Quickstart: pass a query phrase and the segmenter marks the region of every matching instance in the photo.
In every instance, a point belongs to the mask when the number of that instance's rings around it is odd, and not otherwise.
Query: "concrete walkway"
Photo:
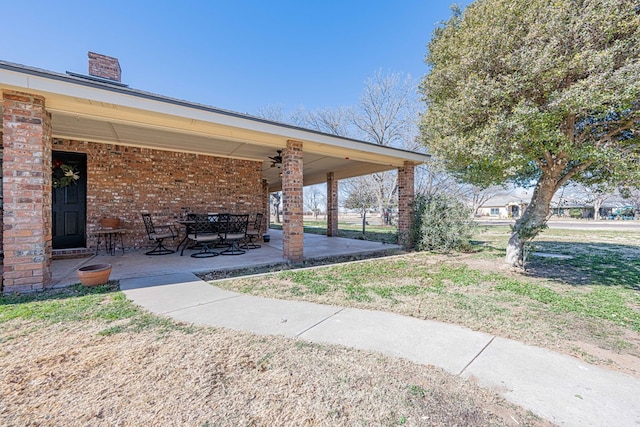
[[[573,426],[640,426],[640,379],[590,365],[575,358],[449,324],[422,320],[390,313],[255,297],[228,291],[212,286],[188,272],[157,276],[122,279],[120,285],[126,296],[136,304],[154,313],[194,324],[216,326],[268,335],[279,335],[320,343],[337,344],[359,349],[377,351],[390,356],[404,358],[420,364],[431,364],[444,369],[452,374],[474,379],[481,386],[495,390],[507,399],[558,425]]]

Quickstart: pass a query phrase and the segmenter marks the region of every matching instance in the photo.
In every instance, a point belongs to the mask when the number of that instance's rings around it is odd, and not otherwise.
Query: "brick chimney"
[[[89,63],[88,70],[89,75],[114,81],[121,82],[121,69],[117,58],[110,57],[92,52],[88,52]]]

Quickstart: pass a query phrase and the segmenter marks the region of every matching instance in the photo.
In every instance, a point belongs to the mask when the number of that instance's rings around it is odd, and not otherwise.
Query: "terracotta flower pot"
[[[76,272],[79,279],[82,285],[87,286],[95,286],[104,284],[108,281],[112,268],[112,264],[98,264],[90,265],[79,268]]]
[[[103,218],[99,220],[100,224],[103,228],[116,229],[120,226],[121,219],[117,218]]]

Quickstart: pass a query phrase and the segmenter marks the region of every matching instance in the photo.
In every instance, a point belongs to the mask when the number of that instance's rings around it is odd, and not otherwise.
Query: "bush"
[[[471,219],[471,210],[458,200],[444,195],[437,194],[429,197],[417,196],[413,204],[413,225],[411,233],[413,242],[416,250],[425,251],[448,252],[456,250],[458,251],[468,249],[470,245],[469,241],[472,237],[474,224]]]
[[[582,209],[578,208],[572,208],[569,210],[569,214],[571,218],[575,219],[579,219],[583,218],[583,216]]]

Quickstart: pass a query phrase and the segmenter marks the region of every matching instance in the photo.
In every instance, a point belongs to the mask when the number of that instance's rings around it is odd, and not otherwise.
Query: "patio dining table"
[[[201,247],[202,243],[202,239],[191,237],[190,236],[201,234],[205,236],[205,242],[209,242],[212,235],[218,235],[220,240],[215,247],[223,247],[226,249],[215,254],[228,255],[237,255],[245,253],[245,248],[240,248],[240,242],[246,238],[247,229],[249,214],[224,214],[213,213],[199,214],[191,213],[175,222],[184,230],[184,236],[180,241],[176,249],[182,255],[189,244],[190,240],[194,240],[194,244],[193,248]],[[208,223],[206,218],[208,218],[211,228],[207,227]],[[201,230],[203,223],[205,228]],[[202,219],[198,220],[196,219],[205,217]]]
[[[177,246],[175,250],[182,253],[189,243],[189,235],[193,233],[194,229],[193,228],[197,222],[193,219],[189,219],[190,216],[203,215],[216,216],[220,214],[216,213],[210,213],[204,214],[190,213],[186,214],[182,213],[183,217],[175,222],[181,227],[179,228],[184,230],[184,236]],[[182,251],[179,250],[183,247]]]

